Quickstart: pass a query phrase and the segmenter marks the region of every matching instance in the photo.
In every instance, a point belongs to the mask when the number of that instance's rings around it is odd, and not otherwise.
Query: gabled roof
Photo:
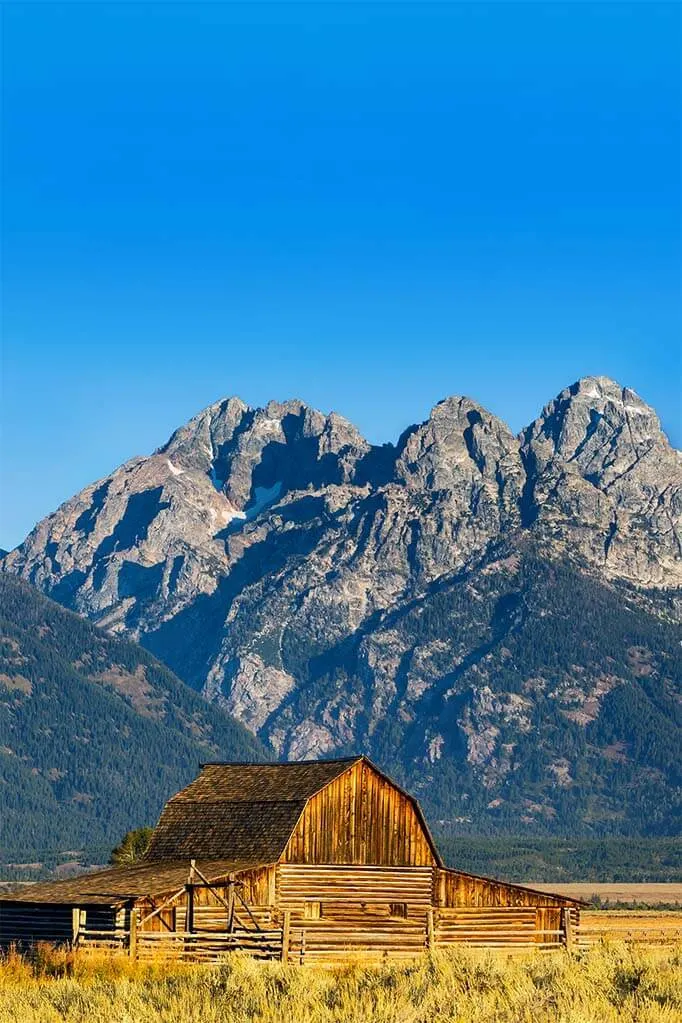
[[[278,860],[294,830],[308,799],[363,758],[358,756],[342,759],[280,763],[204,763],[199,777],[169,800],[154,831],[145,859],[152,861],[198,856],[210,859],[227,855],[235,859],[270,863]]]
[[[66,880],[32,884],[18,892],[0,896],[0,902],[47,903],[66,905],[101,905],[114,906],[132,898],[165,894],[183,887],[188,881],[190,873],[190,861],[186,859],[153,863],[144,862],[97,871]],[[198,860],[195,864],[208,881],[215,882],[228,878],[231,873],[237,873],[258,867],[260,863],[230,860]]]

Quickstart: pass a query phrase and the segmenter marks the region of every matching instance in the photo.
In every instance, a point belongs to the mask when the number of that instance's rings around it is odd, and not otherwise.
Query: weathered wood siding
[[[357,763],[310,799],[282,856],[284,863],[323,864],[378,864],[403,866],[429,866],[435,863],[435,858],[424,829],[411,800],[375,771],[370,764],[363,761]]]
[[[474,946],[496,947],[513,946],[529,946],[545,940],[545,936],[538,933],[537,910],[533,907],[462,907],[456,908],[443,908],[437,912],[435,932],[437,946],[455,943],[463,943]],[[559,939],[552,936],[551,941]]]
[[[534,892],[518,887],[469,875],[448,869],[438,869],[437,876],[435,898],[435,905],[443,907],[498,907],[561,906],[561,901],[548,894]]]

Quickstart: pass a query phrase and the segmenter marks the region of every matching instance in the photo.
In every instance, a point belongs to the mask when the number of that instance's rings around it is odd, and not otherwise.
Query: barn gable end
[[[434,866],[440,864],[440,859],[416,801],[375,768],[366,758],[359,758],[308,800],[282,855],[281,862],[292,864],[339,864],[405,866]]]

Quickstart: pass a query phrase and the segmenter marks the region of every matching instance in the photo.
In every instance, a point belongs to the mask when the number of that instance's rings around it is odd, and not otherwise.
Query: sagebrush
[[[0,1023],[215,1023],[643,1023],[677,1023],[682,1017],[682,946],[658,950],[612,945],[597,947],[578,957],[563,952],[510,959],[483,953],[454,950],[425,957],[414,964],[324,969],[259,963],[237,954],[218,966],[144,965],[121,958],[95,958],[42,948],[31,962],[13,953],[0,962]]]

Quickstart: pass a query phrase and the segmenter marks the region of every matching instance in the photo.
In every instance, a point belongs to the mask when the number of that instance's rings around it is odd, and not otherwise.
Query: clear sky
[[[400,3],[104,3],[3,3],[3,429],[1,546],[13,546],[43,516],[88,482],[163,442],[174,428],[216,398],[237,393],[252,404],[295,396],[346,415],[373,441],[393,439],[447,394],[467,393],[520,429],[562,388],[584,374],[607,374],[634,388],[657,409],[672,440],[681,447],[680,304],[680,6],[675,3]]]

